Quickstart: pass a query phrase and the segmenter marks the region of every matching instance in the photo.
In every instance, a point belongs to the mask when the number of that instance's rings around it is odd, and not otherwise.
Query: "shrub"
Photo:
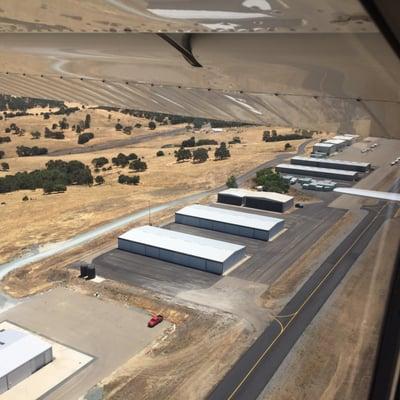
[[[229,188],[237,188],[238,186],[236,179],[234,175],[232,175],[227,179],[226,184],[226,186]]]
[[[149,121],[148,126],[150,130],[152,130],[156,129],[156,123],[153,121]]]
[[[197,146],[214,145],[218,145],[218,142],[216,140],[212,139],[199,139],[196,143],[195,145]]]
[[[31,135],[33,139],[39,139],[41,137],[41,133],[38,131],[33,131],[35,132],[31,132]]]
[[[94,137],[93,133],[89,132],[87,132],[79,135],[78,140],[78,144],[84,144],[88,142],[89,141],[94,138]]]
[[[0,151],[0,159],[4,158],[5,154],[5,152],[1,150]]]
[[[6,162],[2,162],[1,165],[3,171],[8,171],[9,169],[9,164]]]
[[[164,152],[162,150],[158,150],[160,151],[157,151],[156,156],[158,157],[165,156]]]
[[[115,126],[116,131],[121,131],[123,128],[123,126],[118,122]]]
[[[235,138],[234,136],[232,140],[227,143],[231,144],[240,144],[241,142],[241,141],[240,137],[236,136]]]

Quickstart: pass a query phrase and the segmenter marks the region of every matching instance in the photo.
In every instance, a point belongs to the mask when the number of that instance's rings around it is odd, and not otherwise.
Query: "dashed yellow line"
[[[256,368],[275,343],[286,330],[288,327],[311,298],[336,268],[337,266],[347,255],[352,250],[359,240],[370,227],[376,220],[385,208],[386,208],[387,204],[385,204],[379,211],[367,226],[357,237],[349,248],[339,259],[326,274],[323,278],[299,307],[293,314],[287,324],[284,327],[281,323],[281,331],[274,339],[257,360],[252,367],[243,378],[236,387],[234,391],[230,394],[227,400],[231,400],[237,392]],[[278,321],[275,317],[273,318]]]

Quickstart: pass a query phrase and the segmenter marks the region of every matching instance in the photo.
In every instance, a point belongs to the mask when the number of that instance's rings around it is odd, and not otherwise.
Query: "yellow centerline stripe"
[[[293,315],[289,321],[271,343],[254,364],[244,377],[239,383],[235,389],[229,396],[226,400],[231,400],[243,384],[248,378],[271,348],[279,338],[283,334],[287,328],[296,317],[301,310],[310,299],[325,281],[343,259],[354,247],[360,239],[361,237],[370,227],[376,220],[384,209],[386,208],[387,204],[385,204],[367,226],[357,237],[349,248],[340,258],[334,265],[327,273],[301,305]]]

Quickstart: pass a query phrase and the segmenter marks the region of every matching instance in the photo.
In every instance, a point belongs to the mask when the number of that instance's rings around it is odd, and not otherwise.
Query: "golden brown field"
[[[38,246],[65,240],[79,233],[121,216],[183,196],[213,188],[224,183],[230,174],[239,175],[273,158],[277,152],[282,152],[285,142],[267,143],[262,141],[262,133],[265,127],[230,128],[220,133],[196,132],[196,138],[215,138],[218,142],[231,140],[233,136],[240,136],[243,143],[230,146],[231,158],[220,161],[213,161],[214,146],[206,146],[211,148],[209,160],[201,164],[195,164],[188,162],[177,163],[174,156],[174,148],[164,149],[165,157],[157,157],[156,153],[164,144],[178,143],[194,134],[190,132],[177,134],[173,137],[158,138],[134,145],[79,154],[70,154],[57,157],[52,156],[18,157],[14,153],[16,145],[43,146],[56,150],[70,146],[76,146],[76,132],[66,131],[67,140],[43,139],[31,140],[29,132],[36,129],[44,131],[44,126],[49,126],[62,118],[58,116],[51,116],[50,120],[45,120],[40,116],[11,118],[6,121],[0,121],[0,132],[12,122],[27,130],[25,136],[10,135],[13,142],[0,145],[6,153],[5,161],[11,165],[8,174],[42,168],[49,159],[79,160],[91,166],[95,177],[91,160],[102,155],[110,160],[120,152],[128,154],[133,152],[144,158],[148,166],[147,170],[138,174],[141,180],[138,186],[121,185],[117,181],[119,173],[130,175],[137,174],[126,168],[122,169],[113,166],[111,171],[99,172],[105,178],[105,185],[81,186],[70,186],[64,194],[44,195],[41,189],[34,191],[19,191],[0,195],[0,211],[2,246],[0,256],[0,262],[4,262]],[[89,110],[92,117],[92,127],[90,131],[94,132],[96,138],[83,146],[127,137],[127,135],[115,131],[114,126],[119,118],[122,124],[133,124],[139,120],[116,112],[111,113],[101,110]],[[68,121],[71,125],[84,118],[88,110],[83,110],[67,117]],[[165,125],[157,128],[156,131],[171,129],[176,129],[176,126]],[[293,151],[303,141],[293,141]],[[29,197],[29,201],[21,201],[25,195]],[[146,127],[141,133],[150,131]],[[146,120],[140,122],[147,126]],[[0,176],[4,176],[6,172],[1,172]]]

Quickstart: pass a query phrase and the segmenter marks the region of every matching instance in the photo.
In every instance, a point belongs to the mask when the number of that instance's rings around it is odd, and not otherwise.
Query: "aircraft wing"
[[[173,114],[274,125],[395,138],[400,138],[400,87],[399,60],[382,35],[356,0],[347,2],[304,0],[184,1],[172,0],[89,0],[84,2],[75,0],[32,0],[16,6],[19,1],[1,0],[0,5],[0,93],[77,102],[92,105],[104,105]]]

